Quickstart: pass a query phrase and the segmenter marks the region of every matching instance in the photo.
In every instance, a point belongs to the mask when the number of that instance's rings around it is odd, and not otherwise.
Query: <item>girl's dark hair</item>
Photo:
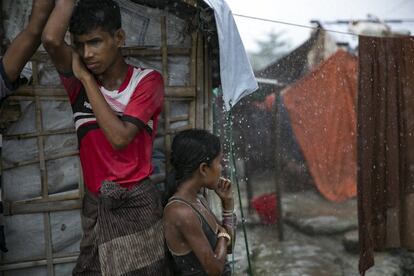
[[[105,31],[113,35],[116,31],[122,27],[120,9],[118,3],[112,0],[80,0],[75,7],[70,21],[69,31],[75,35],[83,35],[88,33],[96,29],[100,28]]]
[[[166,190],[164,199],[164,203],[176,192],[179,184],[192,177],[193,173],[198,169],[201,163],[206,163],[207,165],[211,165],[212,161],[221,153],[221,146],[219,138],[205,130],[197,129],[192,129],[183,131],[177,134],[174,139],[172,145],[171,160],[172,170],[169,174],[166,185]]]

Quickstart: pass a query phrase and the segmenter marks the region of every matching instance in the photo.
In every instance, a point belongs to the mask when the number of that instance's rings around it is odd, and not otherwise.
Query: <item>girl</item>
[[[175,264],[175,270],[181,275],[231,275],[231,269],[226,260],[227,254],[231,252],[234,241],[234,230],[236,221],[231,183],[228,179],[220,178],[222,169],[221,163],[222,153],[219,138],[203,130],[186,130],[176,135],[172,144],[171,163],[173,167],[172,181],[168,185],[170,197],[164,211],[164,232],[167,244]],[[202,188],[214,190],[221,200],[223,218],[222,223],[217,219],[208,206],[206,199],[199,193]]]

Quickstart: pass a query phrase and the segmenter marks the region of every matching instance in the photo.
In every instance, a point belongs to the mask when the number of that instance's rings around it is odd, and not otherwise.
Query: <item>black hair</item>
[[[77,35],[83,35],[88,33],[100,27],[104,32],[105,31],[113,35],[116,31],[122,27],[120,9],[118,3],[112,0],[80,0],[75,7],[71,17],[69,29],[70,33]]]
[[[179,184],[192,177],[193,173],[199,168],[200,164],[205,163],[210,166],[212,162],[221,152],[221,146],[219,138],[205,130],[197,129],[193,129],[187,130],[178,133],[175,137],[172,144],[171,159],[172,170],[169,174],[166,185],[166,190],[164,198],[164,204],[177,190]]]

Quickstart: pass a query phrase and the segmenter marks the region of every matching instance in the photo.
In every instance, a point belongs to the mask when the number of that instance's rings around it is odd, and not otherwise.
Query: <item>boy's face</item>
[[[72,42],[75,49],[80,56],[86,67],[95,75],[100,75],[107,71],[114,63],[118,55],[118,51],[124,42],[124,34],[122,30],[116,31],[113,35],[99,28],[85,34],[72,36]]]

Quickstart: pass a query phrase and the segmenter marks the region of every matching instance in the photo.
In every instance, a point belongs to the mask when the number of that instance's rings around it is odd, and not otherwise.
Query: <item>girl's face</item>
[[[222,172],[223,167],[222,166],[222,159],[223,155],[221,151],[220,153],[211,163],[207,170],[207,176],[206,183],[207,188],[212,189],[216,189]]]

